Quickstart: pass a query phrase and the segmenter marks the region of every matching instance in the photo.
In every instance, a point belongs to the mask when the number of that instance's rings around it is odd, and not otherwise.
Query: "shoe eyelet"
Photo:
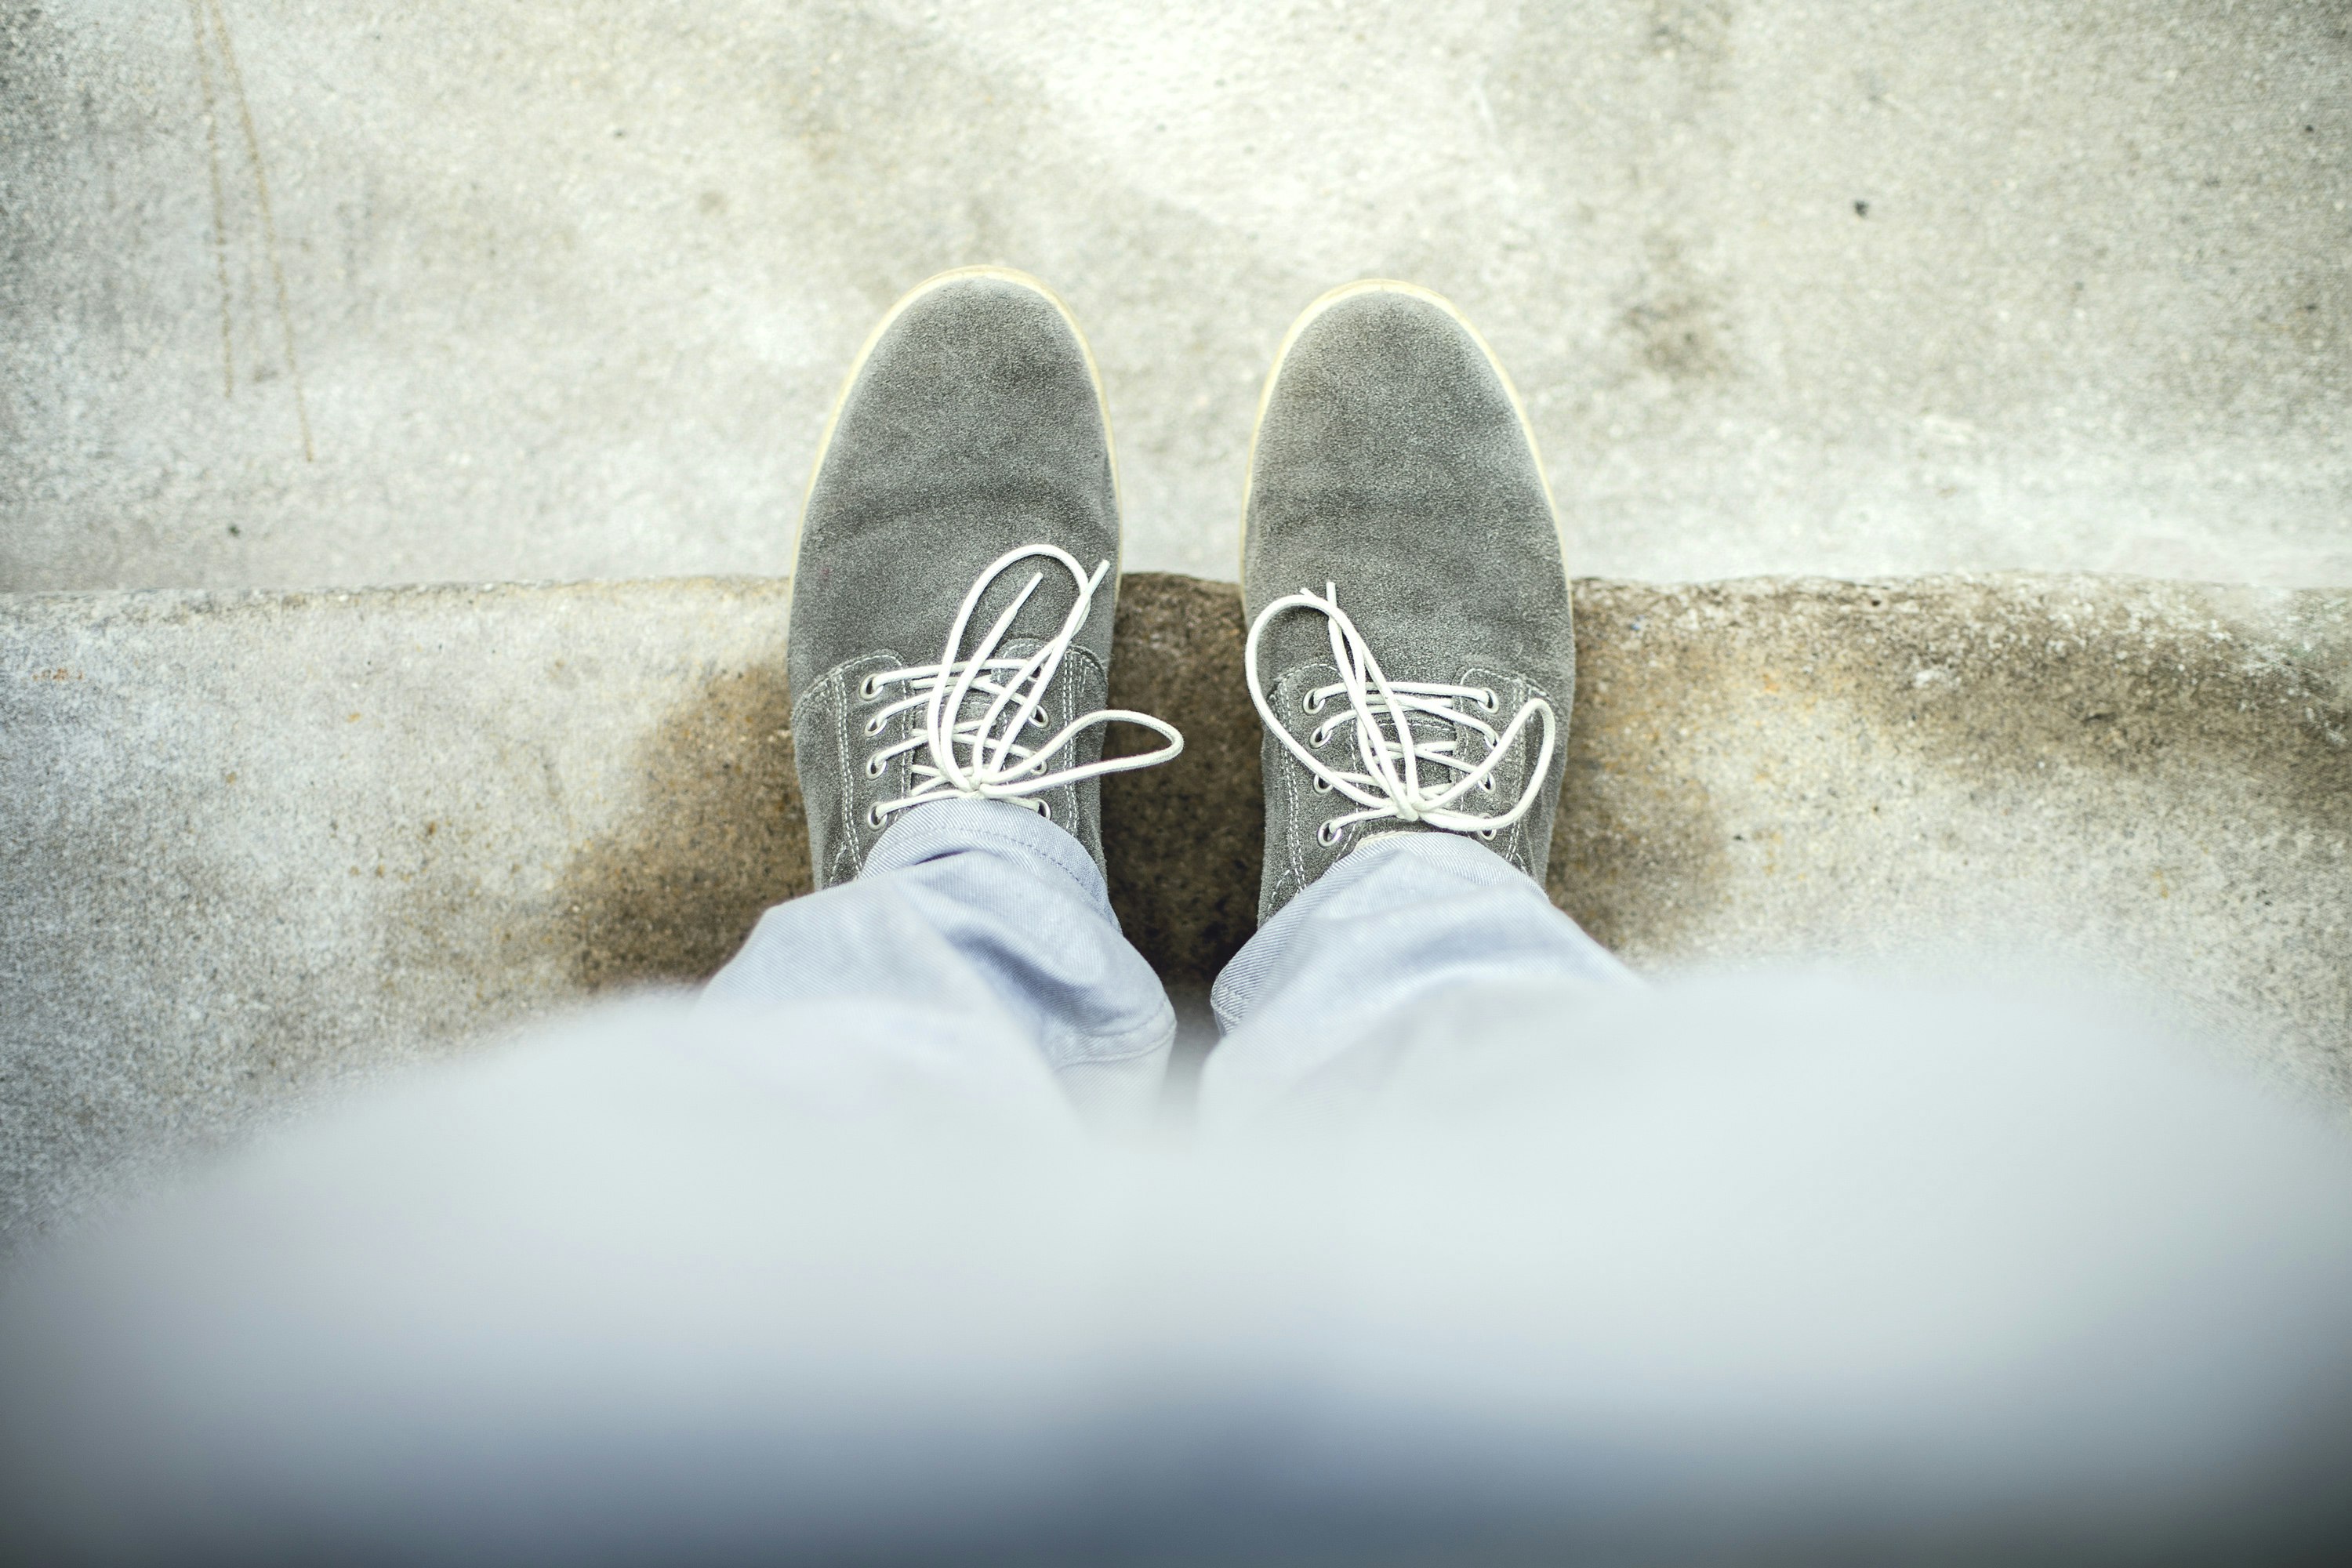
[[[1491,842],[1496,837],[1496,831],[1493,829],[1478,830],[1476,836],[1482,840]]]
[[[1048,721],[1045,712],[1041,710],[1032,713],[1028,721],[1031,726],[1042,729],[1047,727]]]
[[[1037,805],[1038,813],[1045,821],[1051,823],[1053,819],[1050,805],[1041,799]]]
[[[1492,688],[1482,688],[1480,700],[1482,708],[1488,712],[1494,712],[1499,710],[1500,701],[1499,696]]]
[[[1302,709],[1305,713],[1311,715],[1319,713],[1324,704],[1319,693],[1310,690],[1303,697]]]
[[[886,727],[885,721],[878,718],[869,721],[864,727],[864,733],[869,737],[879,737]]]
[[[1496,786],[1493,775],[1491,774],[1481,780],[1477,787],[1483,793],[1491,794],[1495,792]]]
[[[1318,726],[1312,733],[1310,743],[1314,747],[1319,749],[1327,743],[1330,737],[1330,731],[1328,726]]]
[[[880,778],[883,774],[886,764],[878,755],[868,759],[864,771],[867,778]]]
[[[1339,842],[1341,835],[1339,831],[1334,829],[1331,823],[1328,821],[1318,826],[1317,834],[1318,843],[1328,848],[1335,846]]]
[[[1316,793],[1330,793],[1335,786],[1328,780],[1318,775],[1313,779],[1313,787]]]
[[[862,680],[858,691],[859,699],[870,701],[878,697],[879,691],[875,677],[869,675]]]
[[[884,816],[877,805],[868,808],[865,817],[866,827],[879,830],[884,825]]]

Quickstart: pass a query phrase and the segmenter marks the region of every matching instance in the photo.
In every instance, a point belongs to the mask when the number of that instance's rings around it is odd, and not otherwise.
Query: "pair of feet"
[[[819,888],[853,878],[898,815],[940,799],[991,798],[1022,803],[1070,831],[1101,865],[1098,778],[1173,759],[1182,737],[1160,719],[1106,707],[1120,549],[1119,500],[1108,412],[1088,348],[1065,307],[1034,279],[977,268],[935,277],[899,300],[869,337],[828,422],[805,506],[795,560],[788,653],[796,753]],[[1365,281],[1329,292],[1299,317],[1276,355],[1251,444],[1241,561],[1251,694],[1265,727],[1266,846],[1262,921],[1370,836],[1399,830],[1471,834],[1540,882],[1563,762],[1573,658],[1570,599],[1556,517],[1531,434],[1500,367],[1470,324],[1436,295],[1404,284]],[[1136,756],[1104,757],[1105,727],[1139,724],[1161,742]]]

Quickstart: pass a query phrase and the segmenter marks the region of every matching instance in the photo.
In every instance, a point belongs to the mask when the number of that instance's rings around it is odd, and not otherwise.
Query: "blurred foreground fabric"
[[[413,1079],[293,1128],[145,1213],[47,1247],[11,1276],[0,1309],[0,1526],[18,1560],[156,1562],[1649,1561],[2021,1556],[2048,1560],[2289,1560],[2339,1552],[2352,1535],[2342,1476],[2352,1455],[2352,1147],[2335,1121],[2284,1101],[2109,1008],[1890,991],[1801,976],[1643,989],[1504,987],[1411,1007],[1245,1119],[1195,1137],[1091,1133],[1034,1053],[982,1019],[889,1020],[638,1001]]]

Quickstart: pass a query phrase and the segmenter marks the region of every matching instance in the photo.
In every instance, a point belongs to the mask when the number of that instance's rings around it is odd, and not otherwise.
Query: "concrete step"
[[[226,1139],[328,1081],[417,1058],[614,987],[694,981],[727,957],[762,907],[810,886],[784,681],[784,582],[708,580],[271,594],[150,593],[0,597],[0,1224],[15,1243],[184,1150]],[[1579,584],[1579,680],[1551,895],[1643,970],[1821,957],[1909,971],[2074,972],[2141,985],[2210,1024],[2278,1076],[2352,1100],[2352,595],[2081,578],[1954,576],[1875,584],[1770,580],[1675,587],[1593,581]],[[1231,584],[1144,574],[1125,583],[1113,699],[1167,715],[1189,736],[1177,765],[1110,782],[1105,815],[1121,920],[1173,984],[1202,983],[1252,930],[1259,858],[1258,729],[1241,677],[1242,616]]]

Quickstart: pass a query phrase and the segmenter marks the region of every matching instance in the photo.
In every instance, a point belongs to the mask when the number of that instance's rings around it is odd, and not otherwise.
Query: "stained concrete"
[[[24,0],[0,7],[0,589],[289,585],[780,573],[822,415],[860,334],[897,292],[942,266],[1003,261],[1054,280],[1092,330],[1119,429],[1135,566],[1231,575],[1243,451],[1258,381],[1287,320],[1322,288],[1360,274],[1405,275],[1450,293],[1486,328],[1528,396],[1583,573],[1656,580],[2026,568],[2316,585],[2352,581],[2352,10],[2328,0],[839,0],[814,4],[295,0]]]
[[[808,889],[807,846],[791,767],[781,582],[701,581],[312,594],[126,594],[0,598],[0,1240],[12,1244],[331,1083],[431,1054],[601,991],[707,975],[769,902]],[[1591,581],[1579,584],[1579,683],[1550,892],[1642,970],[1790,959],[2127,985],[2191,1016],[2272,1076],[2352,1105],[2352,595],[2059,578],[1947,577],[1868,584],[1764,581],[1677,588]],[[1189,737],[1177,764],[1108,782],[1105,831],[1125,928],[1175,984],[1198,984],[1253,929],[1259,849],[1257,727],[1241,679],[1242,616],[1231,584],[1139,574],[1123,591],[1112,699],[1167,714]]]

